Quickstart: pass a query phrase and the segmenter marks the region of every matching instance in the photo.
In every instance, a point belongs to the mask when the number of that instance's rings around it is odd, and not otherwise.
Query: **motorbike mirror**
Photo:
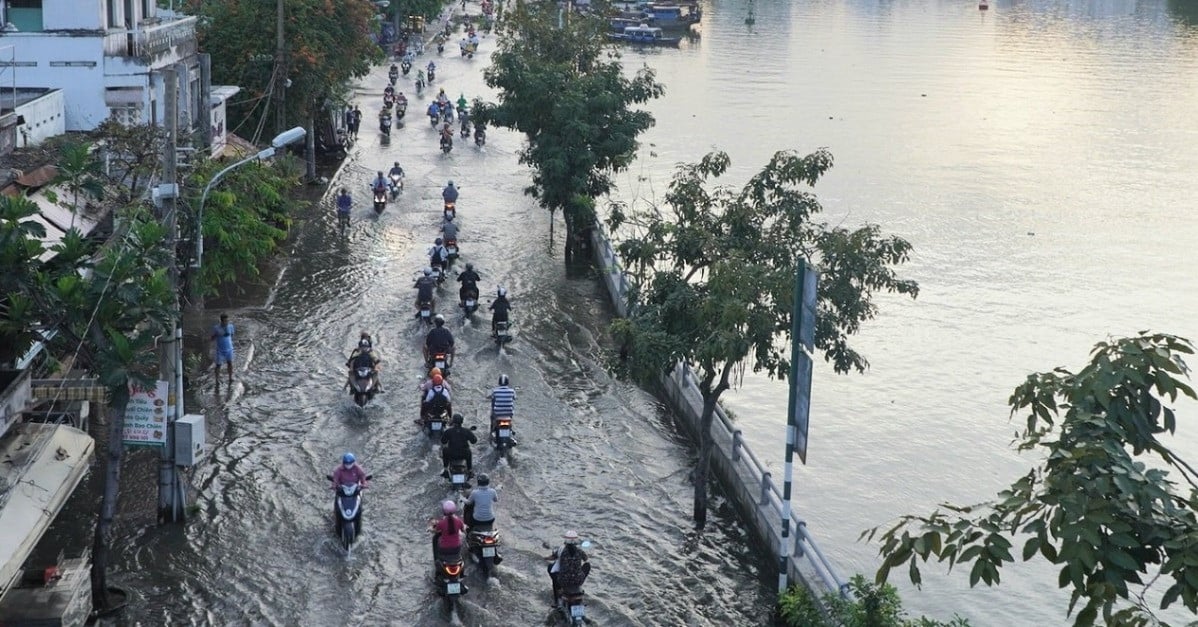
[[[326,477],[329,481],[333,481],[333,477],[330,473],[330,475],[326,475]]]
[[[371,480],[373,477],[372,473],[365,476],[367,480]]]
[[[592,543],[588,540],[584,540],[580,545],[582,549],[589,549],[592,547]]]
[[[477,426],[472,425],[470,428],[471,431],[473,431],[477,430]]]

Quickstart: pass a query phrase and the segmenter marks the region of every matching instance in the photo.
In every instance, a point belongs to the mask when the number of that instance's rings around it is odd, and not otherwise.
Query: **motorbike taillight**
[[[457,564],[444,564],[444,570],[447,575],[456,577],[460,574],[463,566],[459,563]]]

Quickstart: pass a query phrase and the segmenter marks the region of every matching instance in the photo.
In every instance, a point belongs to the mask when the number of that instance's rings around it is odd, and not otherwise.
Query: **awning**
[[[24,423],[12,427],[0,440],[0,531],[0,599],[4,596],[21,575],[23,565],[67,500],[86,473],[94,454],[94,441],[87,433],[66,425]]]

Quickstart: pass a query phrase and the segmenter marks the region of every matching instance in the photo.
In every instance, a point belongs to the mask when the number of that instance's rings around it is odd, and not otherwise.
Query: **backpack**
[[[559,557],[558,583],[563,587],[580,587],[584,583],[586,576],[583,566],[584,562],[584,554],[578,550],[571,551],[563,550]]]

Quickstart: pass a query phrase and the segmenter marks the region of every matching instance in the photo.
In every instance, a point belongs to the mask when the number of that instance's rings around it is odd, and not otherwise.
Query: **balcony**
[[[106,56],[134,57],[147,64],[151,64],[156,60],[174,51],[178,58],[187,57],[196,51],[196,16],[187,16],[174,19],[161,19],[153,23],[143,23],[138,29],[132,30],[110,31],[105,35],[104,50]]]

